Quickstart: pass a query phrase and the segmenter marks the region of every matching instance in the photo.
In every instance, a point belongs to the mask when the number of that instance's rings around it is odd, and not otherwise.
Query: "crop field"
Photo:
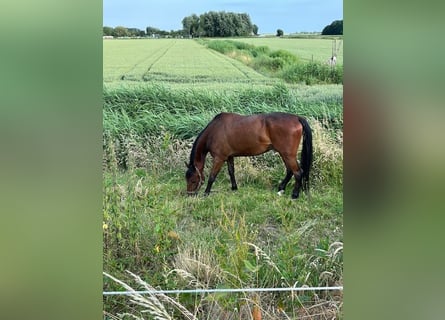
[[[104,51],[103,66],[105,83],[121,80],[136,81],[160,81],[172,83],[223,82],[250,83],[271,83],[270,79],[265,77],[239,62],[214,51],[209,50],[194,41],[179,39],[152,39],[148,40],[124,40],[104,41]]]
[[[187,39],[137,39],[131,40],[104,40],[103,139],[103,245],[104,291],[164,289],[265,288],[339,286],[343,284],[343,85],[326,83],[309,85],[303,82],[290,83],[254,70],[245,55],[227,55],[210,49],[205,42]],[[214,116],[223,111],[247,114],[276,111],[295,113],[307,118],[313,133],[314,157],[310,179],[310,194],[302,193],[297,200],[291,200],[292,179],[283,196],[277,195],[277,186],[284,177],[285,169],[279,155],[272,151],[256,157],[235,157],[235,175],[240,189],[232,192],[226,165],[221,170],[208,197],[202,192],[192,197],[186,195],[185,171],[192,145],[198,134]],[[273,320],[286,319],[325,319],[342,318],[342,291],[297,292],[257,292],[124,296],[104,296],[104,319],[261,319]],[[206,179],[211,163],[210,154],[205,169]],[[312,49],[315,55],[319,50],[318,38]],[[278,50],[283,42],[271,42]]]

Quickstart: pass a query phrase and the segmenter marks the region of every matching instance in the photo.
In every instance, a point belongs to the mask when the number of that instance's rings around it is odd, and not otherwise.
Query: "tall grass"
[[[188,89],[173,90],[168,87],[157,84],[124,89],[104,89],[104,135],[110,136],[135,134],[139,136],[145,134],[156,134],[162,130],[166,130],[179,138],[190,138],[194,136],[218,113],[223,111],[250,114],[262,112],[279,111],[289,112],[319,120],[329,121],[331,125],[338,129],[342,128],[342,88],[333,86],[303,87],[292,89],[280,84],[271,88],[258,90],[253,88],[229,91]]]
[[[212,40],[208,41],[200,40],[204,44],[209,48],[222,53],[238,60],[258,71],[269,76],[277,77],[289,83],[322,84],[330,83],[339,84],[343,82],[343,65],[338,65],[332,67],[323,62],[315,61],[306,62],[300,59],[292,53],[284,49],[272,50],[265,46],[255,47],[254,45],[243,42],[230,40]]]
[[[338,65],[334,66],[328,66],[330,65],[314,62],[310,62],[302,64],[293,64],[287,65],[280,69],[279,76],[287,82],[294,83],[304,83],[310,85],[320,83],[342,83],[343,75],[343,67]]]

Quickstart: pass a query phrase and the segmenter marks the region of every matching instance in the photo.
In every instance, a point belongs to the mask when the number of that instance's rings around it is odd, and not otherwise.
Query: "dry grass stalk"
[[[103,274],[124,287],[127,291],[134,292],[130,294],[131,302],[140,306],[146,308],[146,312],[153,316],[155,320],[168,320],[173,319],[168,313],[160,301],[156,297],[155,295],[151,294],[144,296],[138,293],[130,286],[105,272]],[[137,318],[134,314],[133,316]]]
[[[176,308],[186,319],[193,320],[197,320],[197,318],[183,306],[175,300],[171,298],[164,294],[154,294],[150,293],[143,295],[138,293],[130,286],[108,274],[105,271],[103,274],[111,279],[116,282],[122,285],[126,290],[130,291],[131,302],[136,304],[147,309],[141,312],[147,312],[157,320],[168,320],[173,319],[168,313],[161,301],[170,305]],[[156,290],[144,281],[138,276],[128,271],[127,271],[136,281],[136,282],[144,287],[147,291],[151,291]],[[137,319],[139,318],[137,316],[131,315]]]
[[[267,264],[277,271],[281,276],[282,274],[281,272],[275,263],[272,260],[269,255],[268,255],[260,248],[254,244],[253,243],[245,242],[244,243],[254,248],[256,257],[259,261],[260,258],[264,260]]]

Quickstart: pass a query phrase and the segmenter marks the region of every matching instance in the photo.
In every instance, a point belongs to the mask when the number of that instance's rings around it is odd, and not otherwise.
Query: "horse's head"
[[[187,168],[186,174],[187,192],[188,195],[196,195],[198,191],[204,182],[204,177],[202,173],[193,164],[186,164]]]

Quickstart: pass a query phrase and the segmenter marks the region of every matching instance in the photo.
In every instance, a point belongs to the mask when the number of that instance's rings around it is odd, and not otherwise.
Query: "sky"
[[[103,26],[115,27],[120,26],[145,30],[149,26],[168,31],[182,29],[182,19],[194,13],[198,15],[211,11],[222,11],[249,14],[252,23],[258,26],[258,33],[276,33],[277,29],[282,29],[285,33],[322,31],[323,28],[335,20],[343,20],[343,0],[239,0],[160,0],[156,1],[142,0],[103,0]]]

